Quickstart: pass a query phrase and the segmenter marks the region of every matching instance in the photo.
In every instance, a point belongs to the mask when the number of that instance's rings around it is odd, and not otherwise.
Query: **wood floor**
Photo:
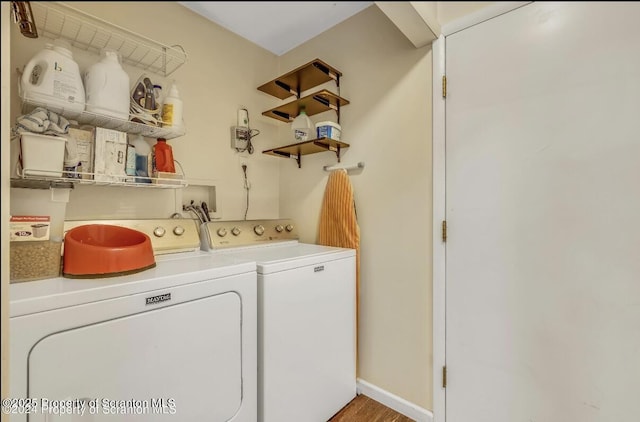
[[[414,422],[414,420],[402,415],[374,400],[364,395],[359,395],[346,406],[337,414],[331,418],[328,422]]]

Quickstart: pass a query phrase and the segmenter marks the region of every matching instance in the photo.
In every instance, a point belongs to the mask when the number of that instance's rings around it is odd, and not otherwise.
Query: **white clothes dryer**
[[[162,420],[236,422],[255,422],[257,417],[257,383],[256,266],[254,262],[226,256],[214,257],[201,251],[197,224],[191,219],[67,222],[65,230],[83,224],[114,224],[133,228],[149,234],[156,253],[156,267],[138,273],[108,278],[86,279],[55,278],[10,285],[10,397],[27,399],[38,405],[37,409],[12,411],[11,421],[158,421]]]
[[[290,220],[257,220],[245,221],[210,222],[202,227],[203,249],[210,251],[214,258],[229,257],[256,262],[258,282],[258,422],[326,422],[356,396],[356,297],[355,293],[356,279],[355,250],[300,243],[294,223]]]

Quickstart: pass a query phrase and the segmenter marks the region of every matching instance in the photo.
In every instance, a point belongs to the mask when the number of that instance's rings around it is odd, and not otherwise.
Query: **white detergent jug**
[[[85,75],[86,103],[86,110],[91,112],[125,120],[129,120],[129,110],[130,106],[129,89],[130,80],[128,75],[123,69],[120,63],[120,58],[118,52],[111,50],[103,50],[101,60],[91,66],[87,71]]]
[[[57,39],[55,44],[47,44],[45,48],[36,54],[26,65],[20,81],[20,94],[24,100],[37,102],[45,107],[62,108],[66,111],[81,112],[85,110],[85,92],[78,65],[74,60],[69,45]]]

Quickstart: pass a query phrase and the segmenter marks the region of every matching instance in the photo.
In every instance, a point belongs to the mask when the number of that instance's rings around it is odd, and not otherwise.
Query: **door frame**
[[[432,148],[433,164],[433,259],[432,266],[433,288],[433,324],[432,328],[433,336],[433,422],[446,422],[446,390],[443,386],[443,369],[446,365],[446,244],[442,238],[442,222],[446,220],[446,101],[441,94],[443,78],[446,73],[446,37],[463,30],[531,3],[532,2],[499,2],[480,10],[453,21],[443,26],[441,35],[432,44],[432,82],[433,144]]]

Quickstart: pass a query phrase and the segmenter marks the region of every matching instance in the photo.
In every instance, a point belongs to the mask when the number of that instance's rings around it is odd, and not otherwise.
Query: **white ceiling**
[[[210,2],[178,2],[186,7],[227,29],[272,52],[277,55],[281,55],[341,22],[373,4],[373,2],[363,2],[343,1],[331,2],[323,1],[301,2],[237,2],[214,1]]]

